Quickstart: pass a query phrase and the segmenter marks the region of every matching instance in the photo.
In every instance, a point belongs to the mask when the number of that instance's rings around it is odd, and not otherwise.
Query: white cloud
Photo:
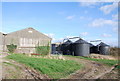
[[[53,39],[54,39],[54,34],[52,33],[46,34],[46,33],[44,34]]]
[[[80,2],[80,6],[89,7],[93,7],[99,3],[97,2]]]
[[[4,2],[114,2],[112,1],[116,2],[117,1],[118,2],[120,0],[1,0]]]
[[[64,38],[60,38],[52,40],[52,43],[61,42],[63,42]]]
[[[113,14],[115,15],[112,15],[113,20],[118,20],[118,14]]]
[[[51,33],[47,34],[45,32],[45,36],[46,35],[51,38],[52,38],[52,43],[59,42],[60,42],[64,39],[63,38],[57,39],[55,38],[55,34]]]
[[[118,39],[113,39],[111,40],[104,40],[105,43],[113,47],[116,46],[118,46]]]
[[[81,36],[85,36],[88,35],[88,32],[84,32],[80,33]]]
[[[118,3],[116,2],[112,3],[114,4],[107,5],[100,7],[101,12],[102,11],[106,14],[107,14],[111,13],[114,9],[118,7]]]
[[[112,35],[104,33],[100,36],[105,37],[111,37]]]
[[[96,19],[90,24],[89,25],[89,26],[96,27],[102,27],[108,25],[113,26],[117,26],[117,22],[112,20],[108,20],[101,18],[97,19]]]
[[[113,30],[113,31],[118,33],[118,27],[114,27]]]
[[[67,16],[66,19],[70,20],[74,18],[76,16],[74,15],[70,16]]]

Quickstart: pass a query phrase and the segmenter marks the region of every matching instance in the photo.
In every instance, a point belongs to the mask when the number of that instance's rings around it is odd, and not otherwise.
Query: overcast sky
[[[68,37],[79,36],[88,41],[99,39],[100,39],[104,42],[111,45],[117,45],[118,35],[118,26],[117,22],[118,16],[118,3],[108,2],[104,3],[100,2],[58,2],[9,2],[5,2],[3,3],[2,4],[2,21],[3,25],[2,28],[2,32],[6,33],[11,32],[29,27],[32,27],[41,32],[53,38],[53,41],[51,42],[57,42],[62,40],[63,39]]]

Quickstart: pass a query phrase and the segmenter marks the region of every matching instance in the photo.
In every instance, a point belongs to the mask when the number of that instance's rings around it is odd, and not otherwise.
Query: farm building
[[[60,44],[61,46],[62,42],[55,42],[57,43],[52,43],[51,46],[51,54],[60,54],[61,53]]]
[[[4,49],[3,47],[4,51],[9,51],[7,49],[7,45],[8,45],[12,44],[17,45],[17,50],[16,48],[15,52],[20,53],[35,53],[35,47],[38,46],[48,46],[49,45],[50,46],[52,38],[51,40],[51,38],[47,36],[32,28],[25,28],[27,29],[20,30],[15,32],[9,33],[6,35],[4,37],[5,41],[4,39]]]
[[[3,33],[0,32],[0,51],[4,50],[3,49]]]

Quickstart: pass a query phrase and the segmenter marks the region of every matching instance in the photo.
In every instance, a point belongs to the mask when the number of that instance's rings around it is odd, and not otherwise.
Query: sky
[[[95,40],[99,39],[108,44],[112,46],[116,46],[118,45],[117,41],[118,41],[118,3],[112,2],[2,2],[2,32],[7,33],[12,32],[30,27],[32,27],[37,30],[49,36],[53,39],[52,42],[59,42],[63,40],[65,38],[74,37],[78,37],[78,36],[89,42]],[[96,44],[100,42],[95,43]]]

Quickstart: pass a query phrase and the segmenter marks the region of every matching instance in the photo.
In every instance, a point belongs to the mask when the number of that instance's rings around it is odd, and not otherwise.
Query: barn
[[[5,41],[4,39],[5,44],[4,42],[4,49],[3,47],[4,51],[9,51],[7,49],[7,45],[8,45],[12,44],[17,45],[17,50],[16,48],[15,52],[20,53],[35,53],[35,47],[39,45],[40,46],[48,46],[49,45],[50,46],[51,45],[51,41],[52,39],[51,38],[36,30],[30,27],[22,30],[21,30],[9,33],[6,35],[4,37]]]
[[[3,34],[4,33],[0,32],[0,51],[3,51]]]

